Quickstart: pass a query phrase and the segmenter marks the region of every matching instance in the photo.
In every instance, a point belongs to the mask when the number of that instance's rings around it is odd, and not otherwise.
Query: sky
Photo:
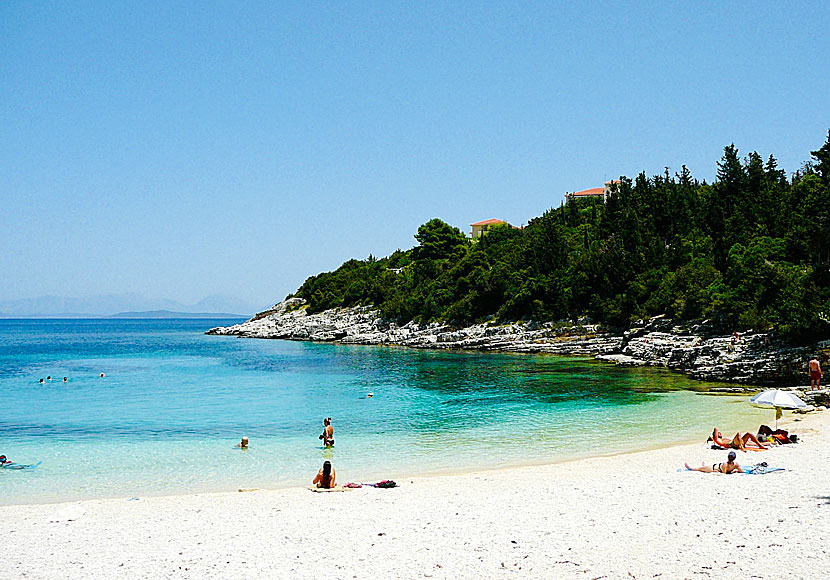
[[[651,2],[638,6],[597,2],[154,2],[0,2],[0,299],[130,293],[192,304],[211,294],[231,295],[263,309],[295,290],[309,276],[338,267],[343,261],[412,248],[417,227],[435,216],[467,232],[471,222],[497,217],[518,226],[560,204],[566,192],[595,187],[620,176],[653,175],[686,164],[697,179],[713,180],[724,146],[734,143],[741,153],[774,154],[782,168],[792,174],[825,142],[830,124],[830,5],[823,2]]]

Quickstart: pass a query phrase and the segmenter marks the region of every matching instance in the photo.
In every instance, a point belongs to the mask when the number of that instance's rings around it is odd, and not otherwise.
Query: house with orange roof
[[[604,203],[605,202],[610,192],[610,186],[620,183],[619,179],[605,183],[604,187],[599,187],[583,190],[578,192],[566,193],[565,196],[566,202],[570,201],[574,199],[595,198],[601,197]]]
[[[482,236],[488,231],[490,227],[497,225],[504,224],[508,224],[505,221],[497,219],[490,219],[471,224],[472,231],[471,232],[471,237],[474,239],[478,238]]]

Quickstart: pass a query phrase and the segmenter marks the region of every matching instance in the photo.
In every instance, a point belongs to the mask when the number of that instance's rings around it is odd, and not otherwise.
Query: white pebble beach
[[[74,502],[0,507],[1,579],[124,579],[399,578],[611,578],[716,578],[821,579],[830,577],[830,412],[810,414],[786,426],[803,441],[764,452],[738,453],[739,464],[766,463],[786,470],[762,475],[727,475],[680,471],[685,461],[694,466],[726,460],[726,452],[695,444],[547,465],[443,476],[405,478],[396,489],[363,488],[332,493],[316,493],[304,488]],[[348,474],[338,472],[338,482],[348,482]],[[712,426],[701,426],[702,440]]]

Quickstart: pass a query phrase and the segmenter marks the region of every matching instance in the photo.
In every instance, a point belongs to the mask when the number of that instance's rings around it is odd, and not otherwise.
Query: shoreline
[[[425,480],[448,477],[461,477],[539,468],[547,468],[589,461],[615,458],[677,448],[706,449],[711,447],[705,443],[705,432],[700,438],[669,442],[665,444],[655,443],[636,450],[620,450],[582,456],[572,456],[556,460],[537,460],[508,465],[502,465],[489,468],[471,468],[467,469],[437,468],[420,471],[416,470],[404,475],[394,475],[402,479]],[[185,491],[180,493],[142,494],[140,499],[180,498],[194,496],[234,494],[244,490],[248,491],[281,492],[306,488],[308,486],[288,484],[254,488],[242,488],[235,490],[207,490]],[[68,500],[63,499],[4,504],[0,504],[0,510],[7,507],[30,507],[46,505],[54,506],[80,504],[89,502],[130,501],[124,495],[92,497]],[[814,423],[824,421],[823,429],[830,431],[830,413],[814,412],[804,415],[784,417],[778,421],[779,427],[786,430],[793,428],[797,430],[803,425],[810,426]],[[742,432],[753,431],[755,427],[742,425],[737,429]],[[732,433],[730,429],[725,435]]]
[[[393,468],[386,470],[360,465],[351,471],[353,480],[366,482],[374,478],[428,478],[450,476],[460,476],[481,473],[562,465],[585,460],[606,458],[642,452],[682,446],[701,446],[712,427],[708,426],[691,433],[667,435],[662,440],[648,441],[643,445],[641,440],[614,441],[610,448],[599,448],[589,441],[584,441],[577,451],[563,452],[561,448],[552,449],[554,455],[546,456],[519,453],[513,456],[499,456],[493,467],[483,467],[466,462],[461,465],[450,466],[443,462],[439,464],[396,464]],[[185,478],[175,485],[176,489],[149,489],[146,485],[123,489],[119,491],[68,493],[44,493],[36,497],[14,496],[0,500],[0,507],[11,506],[59,505],[93,501],[120,501],[131,497],[150,498],[177,497],[193,495],[232,493],[241,487],[269,491],[289,490],[304,487],[293,478],[291,482],[277,477],[265,482],[261,477],[255,476],[247,481],[243,472],[222,482],[216,482],[199,485]],[[729,436],[736,430],[754,432],[768,415],[767,410],[762,410],[764,417],[743,416],[738,420],[713,420]],[[727,401],[724,405],[733,404],[742,398],[729,393],[715,393],[714,397],[727,397],[735,400]],[[329,457],[324,454],[320,460],[331,458],[336,467],[343,464],[346,457]],[[779,421],[782,427],[793,421],[795,416],[789,414]],[[685,391],[692,397],[712,395],[707,392]],[[15,473],[3,474],[14,477]],[[177,480],[174,473],[171,481]],[[346,471],[341,469],[341,476]],[[325,450],[321,447],[314,449]]]
[[[754,407],[745,404],[744,397],[730,393],[685,390],[677,393],[662,393],[666,395],[692,397],[681,404],[683,409],[693,409],[698,396],[718,401],[681,430],[673,431],[656,428],[655,435],[660,439],[649,439],[645,431],[635,438],[625,436],[611,440],[606,447],[595,437],[584,440],[580,445],[555,445],[543,454],[529,447],[517,448],[514,453],[479,453],[471,456],[477,460],[495,459],[490,467],[482,467],[480,462],[460,459],[455,465],[446,461],[433,462],[397,461],[391,469],[348,461],[351,448],[342,449],[346,455],[327,456],[325,452],[320,460],[331,459],[346,476],[350,467],[353,481],[369,481],[373,478],[425,478],[560,465],[588,459],[614,457],[633,453],[683,446],[702,446],[713,425],[719,427],[728,438],[737,430],[755,432],[761,423],[773,424],[771,410],[754,408],[753,414],[741,414]],[[199,494],[229,493],[241,487],[274,491],[290,489],[303,485],[296,474],[302,474],[306,469],[257,473],[231,467],[227,472],[232,475],[221,480],[210,481],[170,472],[167,485],[155,486],[151,480],[134,480],[137,485],[119,486],[117,474],[108,487],[105,473],[101,474],[103,487],[99,490],[89,488],[85,491],[67,492],[13,493],[15,481],[10,481],[12,494],[0,500],[0,506],[23,505],[52,505],[101,500],[120,500],[130,497],[153,498]],[[783,429],[821,412],[805,415],[788,413],[779,422]],[[259,456],[266,459],[274,452],[266,441],[266,446],[256,445],[265,454]],[[237,449],[228,442],[226,448],[235,450],[222,461],[230,460],[234,466]],[[694,427],[700,421],[705,421],[705,427]],[[56,474],[43,473],[44,477],[52,478]],[[296,477],[283,477],[287,473],[293,473]],[[4,473],[12,478],[18,474]]]
[[[149,497],[133,501],[113,499],[0,507],[0,535],[10,578],[50,578],[59,570],[62,578],[198,578],[367,577],[381,574],[401,578],[503,577],[506,572],[518,577],[595,578],[665,577],[762,578],[823,578],[830,570],[830,458],[825,452],[830,441],[830,414],[816,412],[791,423],[803,442],[760,453],[738,453],[741,465],[763,461],[787,471],[762,475],[722,475],[679,471],[685,462],[695,465],[725,460],[726,451],[715,451],[696,443],[551,464],[402,479],[393,490],[365,488],[321,495],[299,488]],[[330,534],[321,550],[320,533]]]

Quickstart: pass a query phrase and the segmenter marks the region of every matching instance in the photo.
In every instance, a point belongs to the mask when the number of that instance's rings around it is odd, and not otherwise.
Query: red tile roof
[[[605,187],[597,187],[569,194],[575,197],[586,196],[597,196],[604,195],[605,191]]]
[[[471,226],[480,226],[498,224],[507,223],[502,220],[496,219],[490,219],[471,224]]]

